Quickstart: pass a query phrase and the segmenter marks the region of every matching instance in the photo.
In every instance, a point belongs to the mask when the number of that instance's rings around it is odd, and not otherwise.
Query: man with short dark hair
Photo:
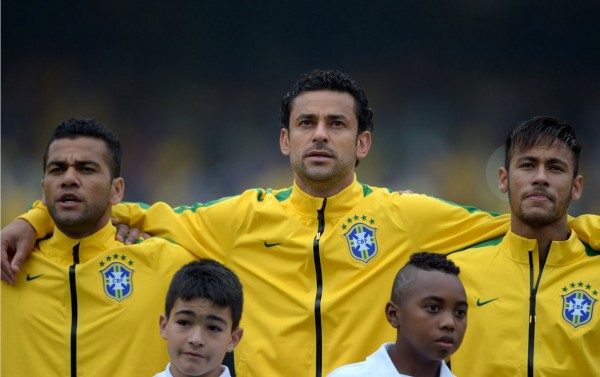
[[[600,253],[579,240],[577,231],[568,226],[567,213],[570,202],[578,200],[582,194],[583,178],[578,171],[581,147],[570,124],[556,118],[541,116],[530,119],[509,133],[505,147],[505,166],[499,169],[499,189],[508,195],[511,211],[511,230],[501,237],[476,247],[452,254],[450,258],[462,269],[461,278],[466,288],[469,301],[469,327],[462,346],[451,358],[452,371],[459,376],[600,376],[600,316],[597,302],[600,297]]]
[[[1,283],[2,329],[2,352],[1,375],[6,376],[150,376],[163,369],[169,358],[162,339],[155,330],[157,319],[163,311],[161,298],[166,294],[170,279],[180,266],[197,258],[186,250],[165,240],[153,238],[141,244],[126,246],[115,240],[115,230],[110,221],[112,206],[120,202],[124,192],[124,179],[120,176],[121,145],[114,135],[99,123],[90,119],[71,119],[60,124],[51,137],[44,154],[43,199],[56,226],[52,235],[38,242],[13,285]]]

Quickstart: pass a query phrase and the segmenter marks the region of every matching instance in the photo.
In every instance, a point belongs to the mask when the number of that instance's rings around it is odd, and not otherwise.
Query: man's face
[[[526,150],[516,150],[511,159],[508,172],[502,167],[499,172],[499,187],[501,192],[508,193],[512,216],[512,228],[519,234],[519,229],[544,227],[555,224],[566,223],[568,207],[571,200],[578,200],[581,194],[583,182],[582,176],[573,177],[574,167],[572,153],[566,145],[560,142],[556,142],[551,145],[546,144],[535,146]]]
[[[424,271],[417,268],[415,280],[402,298],[400,303],[395,304],[390,301],[386,307],[386,315],[391,325],[397,329],[396,351],[404,355],[410,355],[410,359],[421,365],[440,361],[454,353],[461,343],[466,329],[468,305],[464,288],[457,276],[439,271]]]
[[[216,306],[209,300],[202,298],[196,298],[186,301],[177,298],[172,309],[168,321],[163,314],[160,319],[160,329],[162,337],[167,340],[167,346],[171,362],[170,371],[174,377],[193,376],[210,376],[218,377],[220,373],[220,367],[226,352],[232,351],[241,339],[243,331],[240,327],[232,331],[231,311],[229,307],[223,308]]]
[[[122,199],[123,191],[123,180],[119,177],[111,181],[109,169],[106,158],[108,152],[104,140],[88,137],[79,137],[74,139],[67,138],[55,140],[49,147],[48,156],[44,177],[42,181],[43,201],[59,229],[69,236],[75,238],[81,238],[94,233],[103,227],[110,219],[112,205],[117,203]]]
[[[289,129],[282,129],[280,137],[280,146],[283,154],[288,155],[295,173],[296,181],[302,189],[313,195],[320,194],[322,190],[328,195],[335,194],[351,183],[354,177],[354,169],[356,160],[366,156],[370,147],[371,139],[370,132],[366,131],[358,135],[358,122],[355,112],[355,99],[348,93],[323,90],[303,92],[292,101],[291,108]]]

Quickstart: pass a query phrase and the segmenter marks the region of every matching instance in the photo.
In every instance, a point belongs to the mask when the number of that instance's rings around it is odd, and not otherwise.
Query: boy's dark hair
[[[516,151],[530,148],[540,145],[552,145],[556,142],[563,142],[572,152],[574,167],[574,177],[578,174],[580,151],[581,153],[582,146],[577,140],[575,133],[570,124],[557,118],[546,116],[535,116],[510,131],[505,142],[505,170],[509,170],[510,161]]]
[[[299,94],[309,91],[329,90],[351,94],[355,101],[355,111],[358,121],[358,134],[367,131],[373,131],[373,112],[369,105],[368,100],[364,92],[355,81],[340,71],[334,70],[322,71],[324,70],[314,70],[314,71],[300,75],[298,79],[290,91],[285,94],[282,100],[280,111],[280,122],[281,128],[289,128],[289,124],[291,109],[291,103]]]
[[[400,269],[395,278],[392,289],[391,300],[398,305],[411,286],[415,274],[415,270],[418,269],[428,271],[438,271],[458,276],[460,272],[460,268],[454,264],[451,260],[447,259],[446,255],[427,252],[418,252],[411,255],[409,261]]]
[[[169,287],[166,299],[165,314],[168,319],[176,300],[179,299],[186,301],[198,298],[207,299],[220,308],[230,308],[232,317],[232,330],[237,328],[241,319],[243,307],[243,288],[241,283],[235,273],[217,261],[210,259],[203,259],[188,263],[179,269],[174,276]]]
[[[121,176],[121,169],[122,153],[121,144],[114,134],[113,134],[100,123],[93,119],[70,119],[59,124],[48,141],[44,155],[43,164],[43,170],[45,174],[48,157],[49,147],[53,141],[66,138],[73,139],[80,137],[90,137],[100,139],[104,141],[108,151],[106,159],[112,179],[116,178]]]

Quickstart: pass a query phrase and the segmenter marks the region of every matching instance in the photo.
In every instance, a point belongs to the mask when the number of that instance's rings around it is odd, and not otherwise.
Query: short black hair
[[[438,271],[458,276],[460,272],[460,268],[454,264],[454,262],[448,259],[446,255],[428,252],[418,252],[411,255],[408,262],[400,269],[394,280],[391,295],[391,300],[398,305],[411,285],[416,269],[427,271]]]
[[[107,147],[108,153],[106,157],[112,179],[116,178],[121,176],[121,169],[122,153],[121,144],[114,134],[97,121],[93,119],[70,119],[60,123],[55,130],[48,141],[44,155],[43,164],[43,170],[45,174],[50,145],[56,140],[65,138],[74,139],[80,137],[90,137],[100,139],[104,141]]]
[[[562,142],[571,150],[574,164],[574,177],[578,174],[580,153],[581,153],[582,145],[577,139],[574,131],[570,124],[557,118],[548,116],[534,116],[509,132],[505,142],[505,170],[509,170],[510,161],[517,150],[528,149],[540,145],[551,145],[557,142]]]
[[[373,111],[369,106],[369,102],[364,92],[355,81],[345,74],[337,70],[315,70],[301,75],[290,90],[283,97],[280,110],[280,122],[281,128],[289,128],[289,124],[292,101],[302,92],[327,90],[351,94],[355,101],[355,111],[358,121],[358,132],[359,134],[365,131],[373,131]]]
[[[176,300],[179,299],[186,301],[198,298],[207,299],[220,308],[230,308],[232,316],[232,329],[234,330],[238,328],[241,319],[243,308],[243,287],[236,274],[222,264],[209,258],[191,262],[180,268],[175,274],[170,284],[166,298],[165,311],[166,318],[168,319]]]

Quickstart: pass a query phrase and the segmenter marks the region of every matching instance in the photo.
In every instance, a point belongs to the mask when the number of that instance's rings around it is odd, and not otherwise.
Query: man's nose
[[[79,175],[77,171],[74,167],[68,167],[63,175],[63,177],[62,184],[70,186],[79,184]]]
[[[329,137],[328,132],[328,130],[326,122],[322,120],[321,120],[317,123],[313,136],[313,141],[317,142],[321,142],[323,141],[327,142]]]
[[[542,185],[547,185],[548,183],[548,179],[546,167],[540,164],[537,168],[536,166],[534,177],[533,180],[533,184]]]

